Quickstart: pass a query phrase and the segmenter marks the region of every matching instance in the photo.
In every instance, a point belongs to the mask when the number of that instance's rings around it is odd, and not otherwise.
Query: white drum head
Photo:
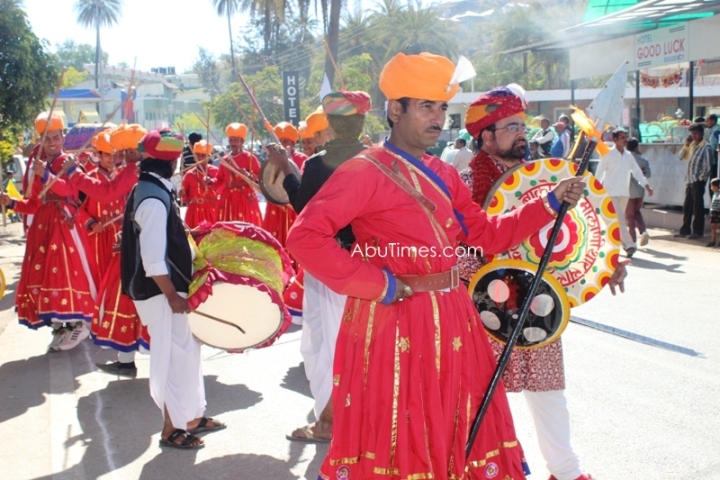
[[[213,293],[206,301],[197,307],[197,311],[213,316],[238,326],[246,332],[243,334],[238,328],[200,315],[193,312],[189,314],[189,325],[196,338],[201,342],[211,346],[227,350],[241,350],[261,345],[276,335],[282,325],[283,313],[278,305],[272,302],[269,295],[253,287],[219,282],[212,285]]]

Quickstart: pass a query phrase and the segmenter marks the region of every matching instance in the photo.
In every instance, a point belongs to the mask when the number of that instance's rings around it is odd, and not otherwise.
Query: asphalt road
[[[236,356],[203,346],[208,412],[228,423],[229,429],[206,436],[207,448],[196,452],[162,451],[157,445],[162,418],[149,395],[147,381],[149,357],[138,356],[138,379],[122,379],[94,372],[93,362],[115,359],[112,351],[99,349],[87,341],[72,351],[46,354],[50,330],[32,331],[17,324],[13,308],[13,296],[24,246],[18,223],[0,229],[0,264],[9,286],[0,304],[0,429],[2,436],[0,479],[84,480],[89,479],[315,479],[326,447],[288,442],[284,435],[310,419],[312,404],[299,353],[299,331],[296,326],[272,347]],[[654,240],[633,259],[626,293],[614,298],[606,290],[586,305],[573,310],[573,315],[702,352],[703,356],[694,356],[639,343],[571,323],[564,334],[567,392],[573,428],[573,443],[585,469],[597,480],[720,479],[720,328],[716,303],[720,271],[720,252],[686,240],[676,241],[666,232],[651,231]],[[536,444],[533,427],[522,395],[509,395],[517,429],[535,480],[549,477]]]

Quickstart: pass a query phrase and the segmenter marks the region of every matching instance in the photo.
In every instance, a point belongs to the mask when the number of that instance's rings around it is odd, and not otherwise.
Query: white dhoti
[[[557,480],[573,480],[582,475],[578,458],[572,448],[570,440],[570,420],[564,390],[533,392],[527,390],[523,392],[534,421],[538,437],[538,443],[548,469]]]
[[[311,392],[315,401],[314,411],[317,420],[331,398],[333,383],[333,362],[336,342],[347,297],[336,293],[311,275],[306,270],[304,275],[303,326],[300,348],[303,358],[306,375],[309,381]]]
[[[164,415],[166,407],[174,428],[186,430],[188,422],[203,416],[206,405],[200,353],[201,347],[190,330],[186,314],[174,314],[165,296],[158,295],[146,300],[134,301],[141,322],[147,326],[152,342],[150,353],[150,368],[149,383],[151,396]]]

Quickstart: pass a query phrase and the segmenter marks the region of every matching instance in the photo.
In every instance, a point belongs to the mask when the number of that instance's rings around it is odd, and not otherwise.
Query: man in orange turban
[[[243,221],[262,226],[262,216],[260,211],[258,198],[253,188],[248,182],[257,182],[260,169],[260,163],[256,156],[250,152],[243,149],[248,129],[243,123],[231,123],[226,128],[226,134],[231,150],[221,161],[220,168],[217,178],[218,184],[221,190],[220,205],[218,216],[218,221]]]
[[[306,121],[302,121],[299,123],[298,130],[299,136],[302,143],[302,150],[304,154],[308,157],[314,155],[316,146],[314,139],[314,134],[308,127]]]
[[[18,213],[33,214],[28,223],[26,250],[15,298],[19,322],[33,329],[48,326],[52,326],[53,336],[48,351],[69,350],[89,336],[89,325],[95,309],[97,279],[94,258],[90,255],[87,233],[80,216],[75,214],[80,207],[79,191],[67,179],[63,165],[68,156],[62,151],[64,126],[62,119],[55,114],[41,113],[35,121],[36,132],[44,141],[34,148],[29,159],[28,175],[24,187],[26,199],[15,201],[3,194],[0,201]],[[48,191],[42,194],[47,185]]]
[[[539,198],[506,216],[490,217],[475,203],[453,167],[424,152],[441,136],[448,100],[456,93],[455,65],[447,58],[425,53],[418,55],[397,55],[386,65],[380,77],[380,88],[388,99],[387,116],[392,131],[383,143],[364,150],[339,166],[301,212],[286,241],[289,251],[308,272],[336,292],[348,296],[336,344],[333,380],[333,438],[319,478],[456,478],[461,479],[524,478],[522,450],[517,441],[503,387],[495,394],[468,459],[464,453],[470,425],[496,365],[479,317],[466,289],[459,281],[456,249],[459,241],[481,246],[490,253],[501,252],[519,243],[554,219],[555,212],[546,207],[547,199]],[[575,204],[582,194],[583,184],[577,179],[563,180],[551,195]],[[355,239],[348,252],[339,245],[334,235],[349,224]]]

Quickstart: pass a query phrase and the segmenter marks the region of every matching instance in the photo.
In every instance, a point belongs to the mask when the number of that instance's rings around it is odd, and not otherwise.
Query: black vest
[[[188,293],[189,281],[192,274],[192,255],[178,207],[172,195],[158,178],[146,173],[141,173],[138,184],[134,188],[128,199],[123,220],[123,231],[121,243],[121,270],[122,292],[134,300],[145,300],[163,293],[152,278],[146,275],[142,262],[139,239],[140,229],[135,220],[135,212],[138,206],[146,199],[153,198],[160,200],[165,206],[168,212],[167,229],[166,228],[167,242],[165,258],[168,265],[169,276],[175,288],[179,292]]]

